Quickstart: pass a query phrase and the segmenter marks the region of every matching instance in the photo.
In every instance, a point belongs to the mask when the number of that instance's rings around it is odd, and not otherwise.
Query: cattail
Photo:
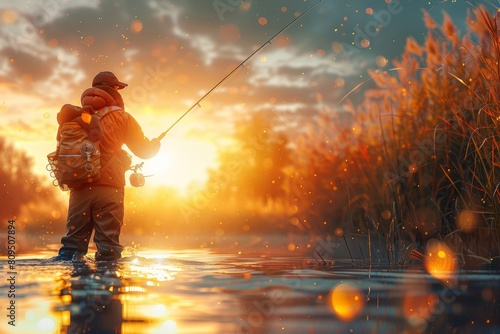
[[[442,31],[446,37],[447,37],[452,40],[456,40],[456,28],[451,19],[449,15],[445,12],[444,14],[443,12],[443,20]]]
[[[471,32],[469,33],[473,33],[476,34],[481,32],[481,30],[476,19],[472,17],[470,12],[468,12],[466,16],[466,20],[467,30]]]
[[[406,51],[413,54],[420,56],[422,55],[422,50],[420,46],[413,37],[408,37],[406,43]]]
[[[428,57],[437,58],[439,52],[438,47],[437,41],[434,38],[433,34],[431,33],[429,33],[425,45],[426,45],[426,49],[428,56]]]
[[[370,89],[372,90],[367,90],[365,93],[366,98],[369,99],[380,99],[384,97],[386,93],[386,90],[382,89]]]
[[[413,76],[415,75],[415,73],[419,67],[419,64],[417,60],[415,59],[410,59],[407,65],[409,72],[410,75]]]
[[[430,30],[435,28],[437,26],[436,22],[435,22],[427,11],[423,10],[424,20],[424,21],[426,28]]]
[[[496,12],[495,16],[495,20],[497,36],[497,39],[500,43],[500,9]]]

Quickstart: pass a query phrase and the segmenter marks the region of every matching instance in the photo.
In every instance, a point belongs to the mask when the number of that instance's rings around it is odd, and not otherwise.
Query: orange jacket
[[[104,136],[100,141],[102,174],[99,180],[93,183],[97,185],[107,185],[119,188],[123,188],[125,184],[125,172],[130,166],[130,161],[127,154],[121,149],[124,143],[137,157],[144,159],[153,158],[158,152],[160,147],[160,143],[157,139],[150,140],[144,136],[142,129],[134,117],[125,111],[121,95],[115,90],[109,87],[102,86],[87,89],[83,93],[81,97],[82,106],[91,106],[101,117],[101,125]]]

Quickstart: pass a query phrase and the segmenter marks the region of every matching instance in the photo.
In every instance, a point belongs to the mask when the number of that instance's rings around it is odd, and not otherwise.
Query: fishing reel
[[[138,172],[138,170],[141,170],[143,166],[144,162],[139,163],[141,164],[137,164],[129,169],[133,171],[129,178],[130,184],[134,187],[141,187],[145,185],[145,178],[150,176],[152,175],[145,176],[141,173]]]

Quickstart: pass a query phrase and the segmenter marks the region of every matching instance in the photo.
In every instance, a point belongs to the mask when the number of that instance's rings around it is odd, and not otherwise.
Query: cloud
[[[286,88],[293,87],[305,88],[310,87],[311,83],[315,78],[323,76],[338,77],[348,77],[356,75],[358,72],[354,65],[349,62],[341,61],[334,61],[328,57],[320,57],[302,53],[296,50],[282,49],[278,49],[267,53],[261,57],[262,61],[256,61],[253,70],[255,74],[250,77],[249,82],[257,87],[282,87]]]
[[[188,83],[192,91],[206,91],[213,82],[227,73],[227,65],[241,61],[247,56],[245,51],[261,42],[279,27],[295,17],[293,12],[284,12],[280,6],[271,5],[265,13],[260,11],[265,7],[248,4],[227,12],[222,23],[218,18],[219,14],[213,4],[190,1],[175,3],[171,1],[147,1],[143,2],[125,1],[119,3],[108,1],[86,3],[78,1],[68,3],[64,1],[51,0],[50,5],[43,9],[44,1],[39,0],[32,7],[17,5],[18,24],[1,31],[16,36],[20,43],[10,43],[13,63],[4,58],[0,64],[1,75],[19,84],[37,83],[28,87],[35,93],[45,95],[53,100],[58,100],[58,91],[64,91],[67,95],[77,98],[80,91],[96,72],[108,67],[129,82],[131,88],[141,83],[137,81],[142,78],[146,65],[173,64],[172,78],[177,82],[169,89],[181,91],[183,83]],[[314,67],[307,53],[300,55],[301,43],[287,46],[286,51],[275,51],[269,55],[266,64],[260,64],[255,58],[250,66],[259,70],[252,78],[258,86],[263,82],[278,87],[289,88],[293,86],[306,87],[309,78],[292,73],[293,68],[281,68],[282,62],[287,62],[297,70],[301,67],[306,71],[316,70],[311,75],[339,72],[346,67],[323,63]],[[221,27],[231,25],[239,29],[241,37],[229,42],[220,33]],[[143,28],[138,32],[131,31],[130,26],[133,21],[141,21]],[[264,15],[270,19],[264,27],[256,20]],[[206,76],[196,77],[193,72],[206,71]],[[6,48],[9,42],[0,39],[1,47]],[[162,104],[161,100],[151,97],[151,102]],[[43,26],[43,34],[36,33]],[[198,64],[204,68],[197,69]]]
[[[3,81],[11,82],[31,91],[30,94],[36,94],[50,98],[56,98],[60,96],[60,92],[70,90],[84,78],[83,72],[79,65],[76,54],[57,45],[57,40],[45,40],[43,34],[43,28],[61,16],[65,10],[82,4],[86,6],[92,5],[92,1],[88,2],[75,1],[68,5],[64,2],[51,1],[49,6],[45,2],[37,1],[31,6],[21,6],[22,1],[11,3],[12,7],[1,9],[0,16],[3,21],[0,30],[0,50],[6,57],[0,58],[0,76]]]
[[[223,1],[228,7],[216,8],[214,1],[132,0],[115,1],[107,0],[19,0],[0,2],[0,83],[0,113],[5,117],[1,130],[21,141],[24,131],[33,131],[34,135],[52,139],[55,125],[53,117],[64,103],[78,103],[82,91],[89,86],[94,75],[101,70],[111,70],[130,85],[123,93],[125,103],[137,117],[151,123],[147,130],[153,131],[165,120],[179,116],[258,47],[316,1]],[[347,2],[323,1],[268,45],[202,103],[202,110],[193,110],[190,120],[183,120],[182,131],[211,132],[216,138],[222,133],[230,133],[233,123],[255,112],[277,112],[282,117],[295,118],[298,126],[303,117],[310,117],[324,108],[336,110],[338,101],[349,89],[366,78],[362,76],[378,54],[390,59],[401,54],[407,35],[423,36],[421,19],[415,14],[423,5],[416,2],[401,2],[404,10],[392,18],[371,41],[370,47],[359,51],[354,57],[334,53],[331,46],[335,43],[352,44],[356,27],[362,29],[375,18],[366,13],[369,7],[376,12],[387,8],[387,2],[370,4],[363,0],[354,0]],[[455,14],[463,15],[468,4],[448,1],[444,5]],[[431,13],[436,16],[441,9],[438,5]],[[31,122],[46,126],[30,128]]]

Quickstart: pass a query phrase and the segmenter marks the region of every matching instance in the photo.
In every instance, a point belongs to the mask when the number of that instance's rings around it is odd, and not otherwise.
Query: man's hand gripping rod
[[[311,6],[304,12],[293,20],[274,35],[253,52],[222,79],[213,87],[206,93],[197,101],[183,114],[165,131],[156,139],[160,140],[163,139],[167,133],[189,113],[193,109],[197,106],[201,107],[200,103],[208,96],[240,69],[247,62],[256,54],[267,45],[271,43],[274,39],[282,33],[289,27],[306,14],[321,2],[323,0],[320,0]]]

